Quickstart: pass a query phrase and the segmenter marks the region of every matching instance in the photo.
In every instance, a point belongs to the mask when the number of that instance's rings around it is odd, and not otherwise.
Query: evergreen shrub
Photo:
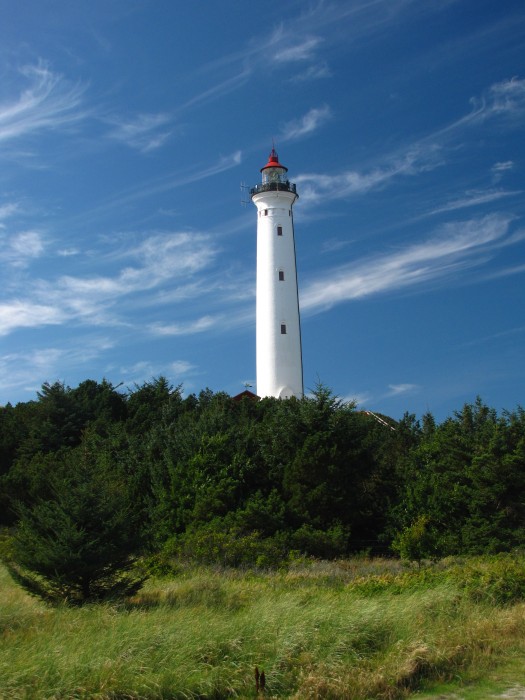
[[[258,531],[245,532],[235,527],[224,527],[220,521],[214,521],[195,529],[191,529],[168,540],[163,551],[165,556],[172,557],[187,562],[204,565],[218,565],[226,567],[235,567],[278,568],[289,562],[294,553],[288,549],[286,539],[277,534],[270,538],[263,538]]]

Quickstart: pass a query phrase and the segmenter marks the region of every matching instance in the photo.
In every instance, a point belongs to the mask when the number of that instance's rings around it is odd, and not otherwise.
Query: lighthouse
[[[293,205],[298,197],[295,185],[288,180],[287,168],[280,163],[276,152],[273,147],[268,160],[261,170],[263,181],[250,190],[251,198],[257,209],[257,262],[256,285],[256,360],[257,394],[261,397],[289,398],[294,396],[300,399],[303,395],[303,379],[301,337],[293,217]]]

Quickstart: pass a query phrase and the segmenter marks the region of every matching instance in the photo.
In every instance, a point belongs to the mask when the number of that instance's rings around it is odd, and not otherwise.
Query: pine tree
[[[144,580],[135,567],[136,555],[139,549],[138,523],[125,480],[110,463],[105,452],[96,449],[96,438],[87,438],[79,448],[68,453],[61,465],[57,460],[56,472],[49,475],[50,486],[47,496],[19,506],[19,516],[14,543],[14,553],[7,565],[13,577],[30,592],[50,601],[77,604],[132,593],[139,589]]]

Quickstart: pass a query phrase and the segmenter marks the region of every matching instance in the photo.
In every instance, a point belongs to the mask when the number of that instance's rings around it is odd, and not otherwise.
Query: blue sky
[[[249,3],[236,1],[179,3],[172,0],[0,0],[0,379],[0,404],[32,400],[43,382],[61,380],[71,387],[89,378],[129,387],[163,374],[189,394],[207,387],[236,394],[255,381],[255,279],[256,211],[242,185],[256,185],[273,142],[299,192],[295,220],[306,388],[322,382],[344,399],[356,398],[359,406],[399,418],[407,411],[444,418],[479,394],[491,407],[513,409],[524,402],[525,355],[525,7],[522,0],[356,0],[315,2]]]

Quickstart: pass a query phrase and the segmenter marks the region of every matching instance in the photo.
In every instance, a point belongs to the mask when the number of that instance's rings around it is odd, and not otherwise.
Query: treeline
[[[318,386],[311,397],[301,400],[237,399],[207,390],[185,397],[162,376],[123,393],[108,382],[85,381],[73,389],[61,383],[44,384],[35,401],[0,407],[0,524],[24,537],[27,563],[43,557],[43,569],[55,570],[61,557],[75,556],[80,579],[89,587],[82,563],[97,556],[107,568],[115,558],[124,561],[130,554],[167,553],[204,562],[270,565],[293,551],[321,557],[336,557],[364,551],[376,554],[396,551],[411,559],[466,553],[473,554],[507,551],[525,545],[525,410],[498,413],[478,399],[439,424],[428,414],[419,419],[407,413],[398,423],[384,416],[384,423],[335,397],[325,386]],[[44,555],[41,550],[51,538],[63,538],[62,549]]]

